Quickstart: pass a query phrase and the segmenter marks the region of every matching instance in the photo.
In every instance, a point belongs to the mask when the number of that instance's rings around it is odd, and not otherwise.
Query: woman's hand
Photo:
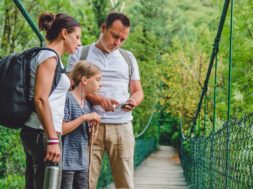
[[[52,162],[57,163],[60,161],[61,153],[59,144],[48,144],[46,150],[46,154],[44,160],[44,161],[48,161]]]

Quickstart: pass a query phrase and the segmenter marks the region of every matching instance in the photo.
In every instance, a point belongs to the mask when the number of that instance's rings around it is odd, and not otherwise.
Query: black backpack
[[[33,111],[35,111],[33,99],[29,101],[30,83],[30,64],[32,59],[42,50],[49,50],[54,52],[57,54],[58,60],[56,68],[53,82],[51,92],[55,89],[60,79],[61,75],[65,70],[61,68],[60,60],[58,54],[52,49],[41,47],[36,47],[27,50],[20,53],[14,53],[7,56],[0,60],[0,121],[0,125],[10,128],[18,128],[22,127],[29,117]]]

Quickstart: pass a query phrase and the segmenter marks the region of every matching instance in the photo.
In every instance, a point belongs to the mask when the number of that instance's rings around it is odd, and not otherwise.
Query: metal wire
[[[186,140],[182,139],[180,151],[180,155],[186,179],[189,184],[191,189],[206,189],[208,188],[223,189],[227,188],[232,189],[249,189],[253,188],[253,116],[253,112],[244,116],[239,120],[230,120],[230,122],[226,122],[220,130],[213,132],[207,137],[195,137]],[[230,156],[230,160],[227,161],[227,128],[230,124],[230,131],[229,136],[230,144],[229,148]]]

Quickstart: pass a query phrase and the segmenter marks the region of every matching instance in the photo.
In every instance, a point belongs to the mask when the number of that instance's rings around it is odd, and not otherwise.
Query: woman
[[[62,124],[64,113],[64,105],[67,92],[70,86],[70,82],[67,76],[63,72],[55,89],[50,94],[51,90],[57,63],[57,55],[61,56],[65,53],[73,54],[81,43],[80,40],[81,31],[80,24],[72,17],[66,14],[42,13],[39,17],[39,29],[46,31],[46,38],[48,42],[46,47],[53,49],[55,52],[47,50],[42,50],[35,58],[36,61],[31,62],[31,82],[30,97],[34,97],[34,104],[37,112],[32,113],[28,120],[24,125],[21,131],[21,138],[26,156],[26,184],[25,189],[42,189],[46,162],[50,162],[59,163],[61,158],[60,143],[60,136],[62,132]],[[63,67],[62,62],[61,65]]]
[[[96,112],[91,113],[91,110],[89,105],[85,98],[87,94],[94,94],[98,91],[101,86],[101,70],[96,65],[88,63],[84,61],[79,61],[75,66],[70,75],[75,87],[72,91],[68,92],[66,100],[65,107],[63,126],[63,151],[62,176],[61,189],[88,189],[88,173],[89,169],[88,136],[88,129],[87,122],[91,122],[94,124],[100,124],[100,117]]]

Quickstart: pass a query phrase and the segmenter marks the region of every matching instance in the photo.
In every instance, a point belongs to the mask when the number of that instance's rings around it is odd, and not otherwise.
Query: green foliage
[[[24,180],[24,176],[20,174],[19,175],[15,175],[11,174],[12,175],[7,175],[6,178],[0,179],[0,188],[5,189],[21,189],[25,188],[23,186],[25,185]]]
[[[212,36],[213,32],[209,29],[210,18],[216,14],[215,10],[210,4],[205,4],[204,2],[194,1],[194,3],[190,4],[183,1],[170,3],[171,7],[169,14],[170,19],[171,17],[171,22],[169,26],[171,33],[171,38],[170,42],[171,46],[169,51],[163,55],[164,65],[164,70],[162,77],[163,87],[161,103],[165,108],[165,111],[171,113],[173,116],[184,119],[184,123],[190,123],[196,109],[199,96],[203,86],[205,75],[207,69],[209,57],[206,53],[210,52],[210,48],[213,38]],[[210,14],[204,15],[203,10],[204,10]]]
[[[234,14],[233,41],[233,62],[232,83],[233,81],[232,90],[232,115],[236,117],[240,117],[246,112],[252,112],[253,110],[252,102],[253,98],[253,62],[252,55],[253,45],[252,41],[253,37],[252,33],[253,29],[253,24],[252,26],[253,19],[251,15],[250,16],[250,11],[253,7],[252,1],[245,1],[235,2]],[[227,22],[227,26],[224,31],[224,40],[222,44],[222,53],[225,57],[228,53],[227,47],[229,43],[229,19]],[[228,66],[225,67],[224,75],[228,75]],[[227,84],[227,78],[225,81],[225,87]],[[225,64],[228,65],[228,60]]]
[[[163,112],[160,117],[160,144],[163,145],[169,145],[173,146],[177,148],[179,143],[180,133],[179,121],[173,118],[174,117],[167,113],[165,113]]]
[[[6,189],[23,188],[24,184],[24,174],[25,160],[23,150],[20,139],[19,138],[19,131],[15,131],[0,127],[0,142],[1,140],[0,147],[0,188]]]
[[[87,44],[92,42],[96,40],[99,29],[98,29],[94,20],[94,15],[91,9],[91,4],[88,2],[78,1],[72,2],[71,0],[49,1],[43,1],[41,0],[37,1],[33,1],[30,0],[22,2],[24,6],[27,10],[35,24],[37,24],[36,22],[40,13],[47,11],[56,13],[61,12],[68,13],[81,23],[82,27],[82,40],[83,44]],[[7,53],[17,51],[21,51],[27,48],[39,45],[39,41],[21,14],[15,6],[13,2],[7,0],[3,7],[1,5],[0,14],[1,15],[0,21],[1,25],[7,26],[0,30],[1,41],[0,42],[1,48],[0,53],[0,57],[2,57]]]
[[[90,1],[92,2],[92,9],[94,13],[96,21],[98,27],[100,27],[102,23],[103,23],[108,12],[109,3],[108,0],[94,0]]]

